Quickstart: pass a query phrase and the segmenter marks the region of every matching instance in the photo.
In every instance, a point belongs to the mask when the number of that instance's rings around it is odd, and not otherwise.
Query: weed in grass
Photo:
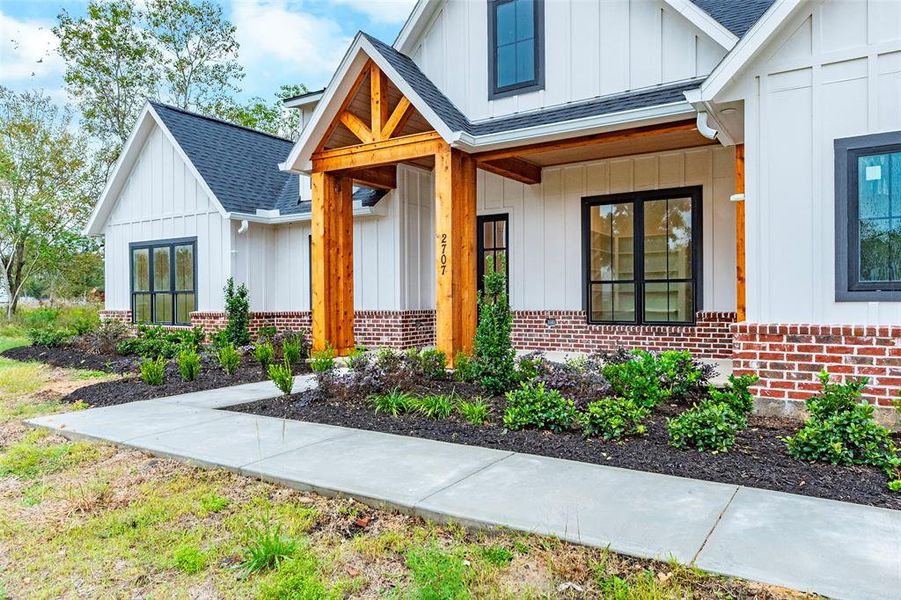
[[[458,404],[457,409],[461,416],[468,422],[474,425],[482,425],[488,421],[490,413],[490,405],[482,398],[477,398],[471,401],[463,401]]]
[[[48,435],[41,431],[32,431],[27,434],[22,441],[10,446],[0,454],[0,476],[11,475],[20,479],[33,479],[44,474],[56,472],[94,458],[99,454],[97,448],[86,442],[66,442],[55,444],[43,445],[39,442]]]
[[[267,511],[267,513],[258,526],[248,525],[245,531],[245,540],[244,559],[239,566],[247,575],[267,570],[276,569],[285,561],[293,556],[297,550],[297,542],[281,535],[281,525],[272,522]]]
[[[207,513],[215,513],[224,510],[229,504],[229,500],[212,492],[200,498],[200,507]]]
[[[513,559],[513,554],[511,550],[502,546],[482,546],[477,549],[479,554],[486,562],[497,567],[504,567],[510,564]]]
[[[35,392],[43,386],[47,379],[47,370],[42,364],[35,362],[24,363],[8,359],[0,358],[0,395],[21,395]]]
[[[452,414],[456,406],[457,400],[453,395],[429,395],[418,399],[416,403],[417,410],[426,417],[434,419],[446,419]]]
[[[417,402],[415,397],[408,393],[395,389],[385,394],[377,394],[369,396],[368,401],[372,405],[376,412],[384,412],[396,416],[403,413],[409,412],[417,408]]]
[[[9,597],[4,583],[1,579],[0,582],[0,600],[8,600]]]
[[[408,540],[401,532],[393,530],[388,530],[374,536],[364,535],[356,536],[353,540],[353,548],[360,556],[367,560],[374,560],[394,554],[400,554],[407,548]]]
[[[461,600],[470,597],[466,583],[469,567],[461,557],[445,551],[433,544],[415,548],[408,552],[406,563],[411,572],[414,581],[416,597],[425,600]]]
[[[175,567],[187,574],[195,574],[204,570],[207,565],[207,556],[196,545],[190,544],[185,544],[176,548],[173,554],[173,562]]]
[[[284,599],[299,600],[323,600],[336,596],[327,589],[318,572],[318,565],[315,559],[307,550],[298,551],[298,556],[287,560],[281,564],[276,572],[272,574],[261,584],[258,595],[261,600],[280,600]]]
[[[49,489],[47,485],[39,483],[35,483],[23,489],[22,494],[22,501],[23,505],[30,507],[41,503]]]

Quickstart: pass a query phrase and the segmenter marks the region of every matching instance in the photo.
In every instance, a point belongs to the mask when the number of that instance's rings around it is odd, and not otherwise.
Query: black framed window
[[[509,227],[507,214],[496,214],[492,215],[477,216],[477,264],[478,290],[482,290],[488,262],[490,257],[495,270],[499,270],[501,260],[503,261],[507,283],[507,287],[509,291]]]
[[[856,301],[901,300],[901,132],[895,132],[835,140],[836,181],[836,299],[840,301]]]
[[[690,187],[583,198],[583,243],[584,301],[589,323],[644,324],[693,324],[700,306],[701,292],[701,187]]]
[[[135,243],[130,245],[131,301],[133,322],[173,325],[190,325],[190,313],[196,310],[196,237],[173,240]]]
[[[544,4],[543,0],[488,0],[489,65],[489,97],[494,98],[542,89],[544,85]]]

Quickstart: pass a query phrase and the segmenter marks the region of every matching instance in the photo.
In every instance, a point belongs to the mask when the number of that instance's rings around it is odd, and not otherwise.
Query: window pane
[[[901,281],[901,153],[887,153],[882,155],[863,156],[858,159],[859,265],[859,282],[872,283]]]
[[[133,251],[133,291],[149,291],[150,287],[149,254],[149,248],[137,249]]]
[[[154,291],[170,290],[170,250],[167,246],[163,248],[153,248]]]
[[[644,285],[644,322],[688,322],[692,320],[693,300],[693,284],[688,282],[649,282]]]
[[[516,78],[516,56],[515,45],[511,44],[506,46],[499,46],[497,49],[497,63],[496,67],[497,87],[505,87],[517,83]]]
[[[190,324],[190,314],[194,309],[195,297],[193,293],[188,293],[186,294],[178,294],[176,297],[176,322],[182,324]]]
[[[506,220],[499,220],[495,222],[495,248],[506,248]]]
[[[886,282],[892,280],[893,248],[893,240],[898,234],[892,231],[891,219],[869,219],[860,221],[860,281],[865,282]]]
[[[692,198],[674,198],[644,202],[645,278],[650,280],[661,279],[686,279],[692,276],[692,239],[691,220]]]
[[[525,39],[534,37],[534,4],[533,0],[516,0],[516,40],[521,41]]]
[[[151,294],[136,294],[134,297],[134,305],[133,309],[134,313],[134,321],[138,323],[149,322],[152,320],[151,309]]]
[[[483,224],[483,248],[487,249],[491,249],[495,247],[494,232],[494,227],[493,223],[489,221],[485,221]]]
[[[503,250],[499,250],[494,253],[495,255],[495,271],[502,272],[506,273],[507,267],[507,262],[506,252]]]
[[[517,43],[516,48],[517,71],[516,75],[518,83],[531,81],[535,78],[534,71],[534,43],[531,39]]]
[[[184,245],[182,246],[176,246],[175,250],[176,254],[175,274],[176,278],[176,290],[194,290],[193,255],[193,245]]]
[[[885,155],[865,156],[858,158],[859,215],[861,219],[888,217],[892,216],[890,210],[891,173],[890,168],[890,155]]]
[[[592,280],[631,280],[634,276],[634,237],[633,230],[634,208],[633,203],[593,206],[590,212],[591,217],[590,230],[590,263]]]
[[[667,200],[661,200],[644,202],[644,260],[645,278],[649,280],[667,279],[669,270],[668,266],[667,245]]]
[[[606,283],[591,285],[590,306],[591,320],[596,321],[619,322],[635,322],[635,284],[619,284]]]
[[[172,295],[167,293],[154,294],[155,310],[155,322],[160,323],[172,323],[173,315]]]
[[[496,5],[496,38],[498,46],[515,43],[516,39],[516,2],[505,2]]]

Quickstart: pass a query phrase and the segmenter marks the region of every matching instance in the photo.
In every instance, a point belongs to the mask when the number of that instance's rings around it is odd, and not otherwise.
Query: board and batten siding
[[[188,237],[197,237],[196,278],[198,311],[218,311],[223,309],[222,288],[230,272],[226,259],[230,250],[229,226],[171,142],[157,125],[149,134],[109,217],[104,228],[105,250],[105,306],[107,310],[129,310],[131,301],[129,243]]]
[[[448,0],[435,14],[421,37],[409,53],[421,70],[472,120],[488,118],[706,75],[717,65],[727,51],[661,0],[545,0],[545,89],[489,101],[487,0]]]
[[[703,187],[703,311],[735,311],[735,209],[730,197],[734,190],[734,152],[732,148],[710,147],[580,163],[543,169],[541,184],[529,186],[480,170],[477,174],[477,215],[508,214],[511,306],[517,310],[582,310],[582,241],[581,200],[587,196],[699,185]],[[419,182],[423,201],[407,203],[408,208],[415,205],[420,213],[419,218],[408,218],[404,225],[406,244],[408,308],[433,309],[435,280],[433,227],[434,213],[433,195],[430,177]],[[412,303],[417,293],[421,299],[418,304]],[[412,196],[415,192],[408,188],[405,193]]]
[[[749,65],[719,100],[745,100],[747,247],[747,315],[750,322],[890,325],[901,322],[901,302],[835,302],[835,238],[834,139],[901,129],[901,3],[894,0],[816,2],[788,22],[762,55]]]

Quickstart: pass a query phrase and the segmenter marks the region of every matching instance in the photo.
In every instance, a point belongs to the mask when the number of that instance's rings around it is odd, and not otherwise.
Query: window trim
[[[193,293],[194,297],[193,309],[189,312],[196,312],[198,304],[197,239],[196,237],[172,238],[168,239],[134,242],[129,243],[129,279],[131,320],[133,324],[145,323],[136,320],[135,299],[137,294],[149,294],[151,298],[151,321],[145,322],[154,325],[175,326],[182,327],[191,325],[190,321],[183,323],[176,321],[177,305],[177,298],[179,294]],[[192,245],[193,288],[191,291],[183,290],[178,292],[175,288],[175,246]],[[169,247],[172,264],[170,271],[170,290],[158,292],[154,291],[153,270],[153,249]],[[148,256],[149,280],[150,290],[146,292],[135,292],[134,287],[134,250],[149,249]],[[156,320],[156,310],[155,295],[167,293],[172,297],[172,321],[162,322]]]
[[[684,326],[695,326],[697,321],[697,313],[703,310],[703,186],[688,186],[682,187],[636,191],[623,193],[582,197],[582,308],[586,315],[586,322],[591,325]],[[644,287],[647,282],[644,277],[644,205],[646,201],[660,200],[675,197],[692,197],[692,274],[691,281],[694,293],[690,321],[650,321],[644,319]],[[590,301],[591,286],[590,211],[592,207],[633,202],[633,227],[641,226],[641,235],[633,235],[634,279],[621,282],[633,284],[635,292],[635,318],[631,321],[608,321],[592,319]],[[652,283],[662,281],[674,281],[669,280],[651,280]]]
[[[545,67],[544,0],[533,0],[534,20],[534,41],[535,79],[498,88],[496,74],[497,64],[496,23],[496,10],[498,5],[507,3],[514,0],[489,0],[487,3],[488,11],[488,99],[493,100],[535,91],[543,90],[545,86]]]
[[[835,302],[901,301],[901,283],[894,282],[861,284],[859,280],[859,195],[857,161],[859,157],[901,150],[901,131],[834,139],[835,192]]]
[[[505,271],[506,285],[508,296],[510,292],[510,249],[509,245],[510,235],[510,220],[508,212],[500,212],[496,213],[488,213],[477,216],[477,230],[476,234],[477,246],[476,250],[477,260],[477,290],[483,290],[484,268],[484,244],[483,227],[485,222],[490,222],[505,221],[505,226],[504,230],[505,236]]]

